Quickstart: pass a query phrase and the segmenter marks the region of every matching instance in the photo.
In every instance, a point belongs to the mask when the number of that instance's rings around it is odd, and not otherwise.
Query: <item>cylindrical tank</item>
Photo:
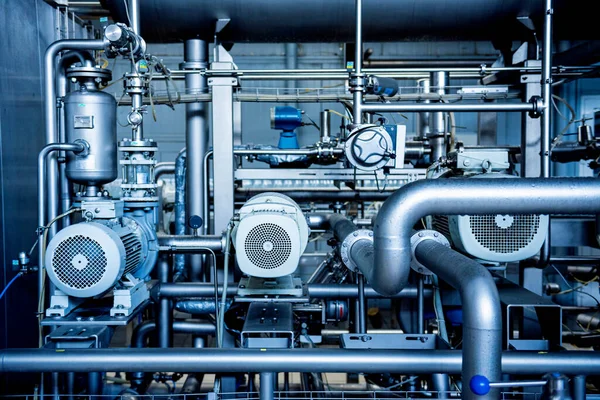
[[[116,120],[117,105],[115,98],[111,95],[98,90],[96,84],[91,77],[84,81],[80,80],[80,89],[67,94],[64,101],[65,109],[65,129],[67,141],[71,143],[77,142],[85,144],[85,151],[76,154],[67,152],[66,177],[76,183],[95,186],[111,182],[118,177],[118,162]],[[77,80],[84,79],[78,75]]]
[[[222,42],[354,42],[355,25],[354,4],[353,0],[184,0],[149,0],[140,2],[140,33],[147,42],[175,42],[195,37],[212,41],[214,37],[216,20],[223,19],[231,20],[218,35]],[[540,34],[542,29],[544,1],[538,0],[363,0],[363,32],[365,41],[436,40],[491,40],[495,39],[516,40],[520,39],[533,40],[533,35],[518,18],[531,17]],[[586,3],[564,0],[554,0],[555,32],[556,39],[595,39],[600,37],[600,30],[595,28],[596,13],[585,11]],[[117,21],[127,23],[126,2],[122,0],[100,0],[103,5]]]

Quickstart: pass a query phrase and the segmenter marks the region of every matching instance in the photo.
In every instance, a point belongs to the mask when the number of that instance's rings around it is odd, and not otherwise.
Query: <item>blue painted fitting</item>
[[[278,146],[281,149],[295,149],[299,148],[296,134],[294,130],[298,127],[302,126],[302,111],[293,107],[285,106],[279,106],[271,108],[271,128],[281,130]]]
[[[479,396],[483,396],[488,394],[490,390],[490,383],[488,379],[484,376],[480,375],[476,375],[471,378],[469,385],[471,390],[474,394]]]

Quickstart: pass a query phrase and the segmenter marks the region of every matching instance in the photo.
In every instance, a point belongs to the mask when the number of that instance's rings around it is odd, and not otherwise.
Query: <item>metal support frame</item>
[[[224,231],[234,213],[234,165],[233,142],[233,88],[237,83],[237,79],[233,77],[213,78],[208,79],[208,85],[212,87],[213,100],[212,115],[213,137],[213,158],[218,161],[218,168],[213,168],[214,194],[214,221],[212,227],[212,232],[217,233]],[[212,68],[232,68],[232,63],[212,63]]]

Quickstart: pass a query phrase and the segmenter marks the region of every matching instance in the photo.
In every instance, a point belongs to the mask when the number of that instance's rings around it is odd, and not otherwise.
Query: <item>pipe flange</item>
[[[415,254],[416,247],[422,242],[426,240],[433,240],[447,247],[451,247],[449,242],[447,238],[442,234],[436,231],[432,230],[421,230],[413,235],[411,238],[411,254],[412,258],[411,263],[411,268],[416,272],[423,275],[434,275],[431,271],[419,262],[417,260]]]
[[[351,234],[346,237],[340,246],[340,255],[345,266],[349,269],[354,272],[358,271],[358,267],[355,263],[350,256],[350,252],[353,245],[357,242],[364,239],[368,240],[373,242],[373,231],[366,229],[360,229],[355,231]]]

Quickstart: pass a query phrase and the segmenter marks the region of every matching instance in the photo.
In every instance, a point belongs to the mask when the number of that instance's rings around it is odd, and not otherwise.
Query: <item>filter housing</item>
[[[81,298],[93,297],[103,294],[112,288],[126,274],[130,273],[137,278],[144,278],[138,274],[145,274],[143,266],[147,256],[147,246],[143,245],[136,222],[131,219],[124,217],[119,221],[83,222],[66,227],[57,233],[48,246],[45,257],[46,269],[49,277],[59,290],[68,295]]]
[[[289,197],[278,193],[263,193],[250,199],[240,210],[240,218],[233,231],[234,243],[236,250],[236,259],[242,272],[251,276],[263,278],[273,278],[292,274],[297,268],[300,258],[308,243],[309,229],[305,218],[299,206]]]
[[[548,215],[502,215],[469,215],[435,216],[433,220],[433,228],[446,236],[457,249],[477,259],[490,262],[511,262],[520,261],[535,256],[539,251],[545,239],[549,220]],[[508,179],[517,177],[504,174],[480,174],[465,179],[489,178]]]

